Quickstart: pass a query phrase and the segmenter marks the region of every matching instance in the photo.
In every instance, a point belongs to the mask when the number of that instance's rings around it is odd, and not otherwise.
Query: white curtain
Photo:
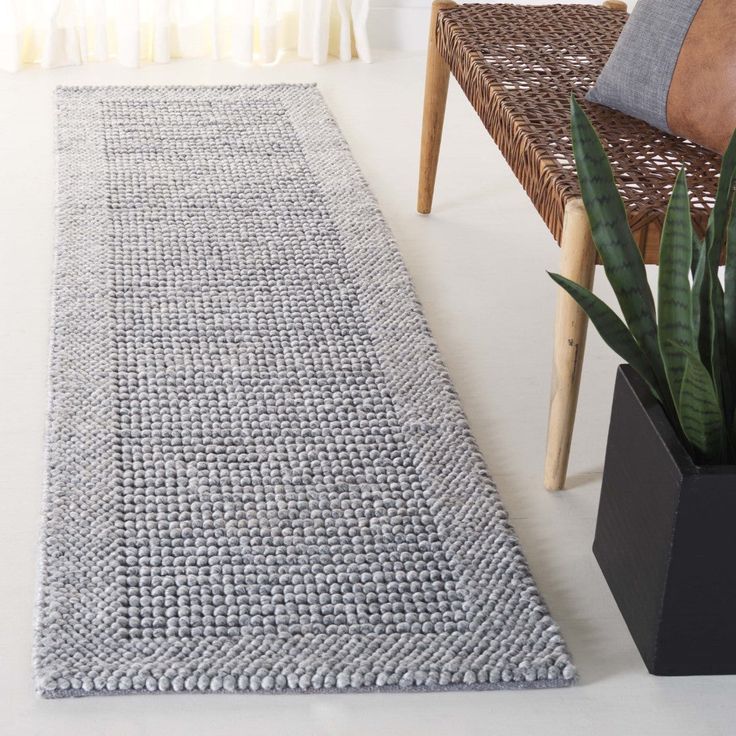
[[[371,61],[366,29],[369,0],[0,0],[0,69],[15,71],[28,63],[51,67],[114,59],[125,66],[137,66],[142,62],[166,62],[171,59],[192,57],[229,58],[241,63],[274,63],[286,49],[296,49],[300,57],[324,64],[330,52],[344,61],[356,56],[364,61]]]

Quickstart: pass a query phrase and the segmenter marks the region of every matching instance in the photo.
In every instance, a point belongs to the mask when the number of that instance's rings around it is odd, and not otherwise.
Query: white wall
[[[371,45],[375,48],[384,48],[406,50],[422,50],[426,48],[431,0],[371,0],[371,9],[368,22]],[[564,4],[581,3],[595,3],[599,0],[503,0],[516,4],[540,5],[555,2]],[[634,5],[636,0],[627,0],[630,10]],[[473,0],[477,2],[485,2],[493,0]]]

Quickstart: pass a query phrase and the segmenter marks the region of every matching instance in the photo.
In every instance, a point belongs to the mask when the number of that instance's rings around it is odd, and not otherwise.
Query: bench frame
[[[565,484],[579,391],[588,325],[588,317],[567,293],[559,289],[555,316],[552,379],[544,476],[544,485],[549,490],[561,490]],[[450,74],[450,68],[439,52],[436,41],[437,22],[440,11],[455,7],[457,3],[447,0],[434,0],[431,13],[427,57],[417,209],[423,215],[431,212]],[[576,198],[566,202],[562,235],[560,241],[561,253],[560,274],[590,289],[593,285],[596,261],[596,254],[587,215],[581,198]],[[601,5],[613,11],[626,12],[626,3],[619,0],[605,0]]]

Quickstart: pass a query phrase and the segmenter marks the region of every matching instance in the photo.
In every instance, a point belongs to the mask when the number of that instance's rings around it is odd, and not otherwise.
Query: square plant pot
[[[649,672],[657,675],[736,674],[736,466],[700,467],[694,464],[662,410],[641,378],[628,366],[618,368],[593,551]]]

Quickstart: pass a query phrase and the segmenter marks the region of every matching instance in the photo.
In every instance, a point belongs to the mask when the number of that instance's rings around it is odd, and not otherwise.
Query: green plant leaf
[[[696,353],[691,351],[687,354],[677,408],[683,432],[695,453],[697,461],[708,463],[726,462],[729,441],[719,400],[711,375]]]
[[[701,252],[704,248],[704,240],[698,236],[696,232],[693,230],[692,251],[692,255],[691,274],[694,279]]]
[[[692,293],[692,323],[698,355],[712,377],[719,401],[724,408],[733,404],[732,380],[727,367],[725,332],[724,295],[718,276],[717,267],[710,258],[712,251],[712,236],[710,232],[704,246],[700,252],[693,282]]]
[[[709,221],[709,227],[705,242],[707,258],[700,288],[700,324],[701,334],[699,345],[702,359],[714,379],[717,393],[728,418],[733,414],[735,389],[733,376],[734,366],[729,364],[729,346],[726,303],[724,290],[718,277],[718,269],[724,252],[728,255],[729,230],[733,219],[734,199],[734,183],[736,179],[736,135],[733,135],[723,158],[716,199]]]
[[[725,240],[733,196],[734,181],[736,177],[736,134],[734,134],[723,156],[716,198],[709,222],[709,234],[718,249],[712,256],[719,263]]]
[[[692,296],[691,302],[693,331],[697,339],[699,354],[704,357],[708,356],[710,351],[709,342],[710,331],[709,326],[710,322],[709,295],[710,291],[706,284],[707,262],[707,251],[704,241],[697,255],[696,264],[693,275]]]
[[[587,289],[561,275],[554,273],[549,273],[550,277],[572,297],[588,316],[605,342],[620,356],[635,369],[648,385],[657,399],[662,403],[661,392],[655,375],[645,355],[622,320],[601,300]]]
[[[734,384],[736,369],[736,206],[732,205],[726,238],[726,262],[724,282],[724,323],[726,350],[727,372],[731,381],[731,403],[727,410],[727,419],[732,418],[736,424],[736,400],[734,396],[736,392]],[[734,442],[736,442],[736,428],[734,434]]]
[[[711,320],[710,324],[711,374],[714,378],[715,384],[719,398],[723,407],[727,409],[730,417],[733,398],[733,393],[728,366],[725,319],[724,291],[718,276],[717,265],[710,275],[711,293]]]
[[[658,380],[658,384],[666,388],[666,379],[658,345],[654,301],[647,279],[643,260],[629,227],[625,208],[617,189],[610,164],[599,139],[584,111],[573,97],[571,101],[573,146],[582,196],[590,222],[594,243],[600,255],[609,281],[614,290],[629,329],[647,357]]]
[[[721,248],[716,239],[715,226],[711,226],[705,241],[705,256],[699,264],[694,281],[693,299],[699,303],[699,335],[698,346],[701,359],[713,378],[719,400],[723,406],[730,406],[732,393],[730,377],[727,369],[724,291],[718,276]]]
[[[638,370],[646,380],[698,460],[707,463],[736,461],[736,132],[724,156],[718,190],[704,239],[693,233],[685,174],[679,173],[662,232],[659,304],[659,325],[642,257],[627,222],[627,215],[603,146],[575,98],[571,100],[573,145],[580,187],[597,249],[624,316],[625,323],[589,291],[557,275],[552,276],[588,314],[607,343]],[[719,279],[719,265],[724,251],[727,259],[724,286]]]
[[[736,370],[736,207],[732,207],[727,233],[725,280],[725,320],[729,349],[730,366]]]
[[[692,260],[691,273],[693,282],[691,292],[692,328],[696,341],[698,340],[701,321],[701,306],[699,298],[700,291],[698,285],[699,277],[699,268],[704,268],[704,265],[700,266],[701,262],[705,257],[705,243],[703,239],[694,236],[692,244]]]
[[[682,378],[685,369],[686,355],[681,348],[691,350],[695,349],[691,319],[691,299],[689,275],[692,261],[693,231],[686,175],[683,168],[678,174],[663,226],[660,248],[658,307],[658,339],[671,394],[676,403],[680,394]]]

